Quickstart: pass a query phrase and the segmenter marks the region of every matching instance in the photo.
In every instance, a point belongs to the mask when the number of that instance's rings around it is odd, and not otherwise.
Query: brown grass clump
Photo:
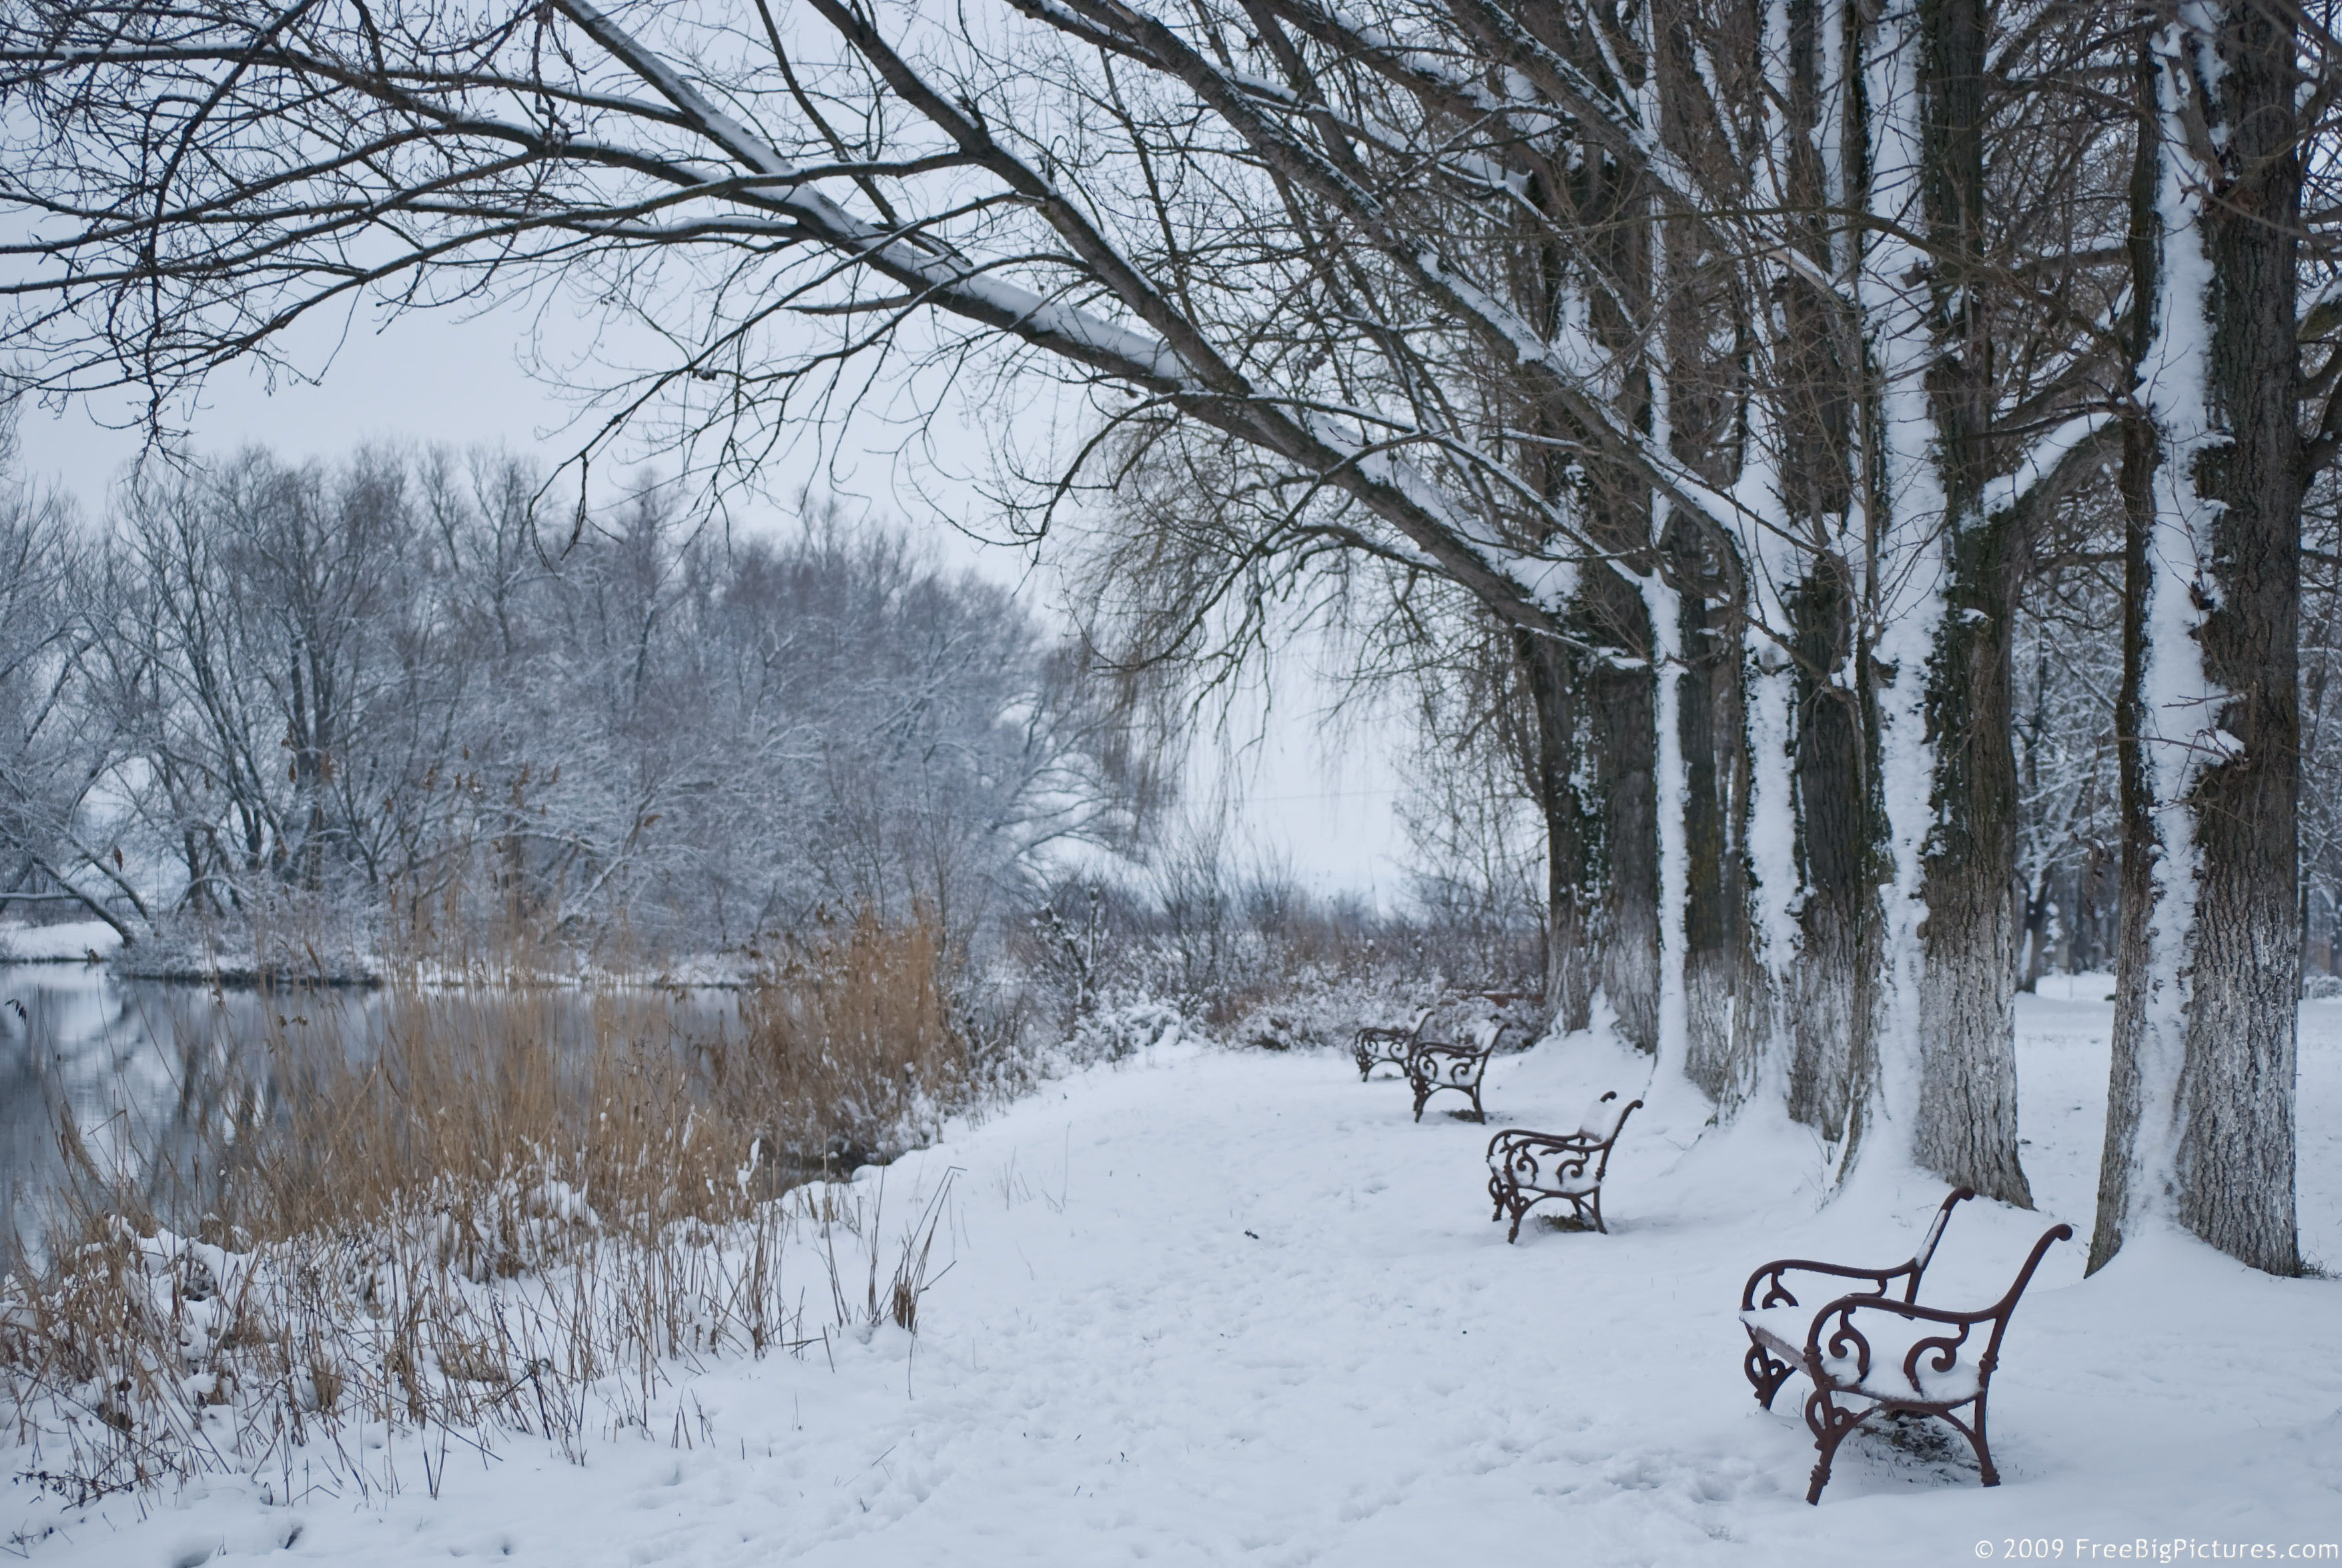
[[[695,1030],[675,996],[648,989],[597,994],[585,1013],[546,990],[471,992],[395,985],[365,1008],[280,1005],[260,1050],[221,1057],[198,1106],[148,1149],[95,1154],[69,1117],[59,1129],[70,1180],[35,1260],[0,1285],[0,1421],[35,1459],[27,1471],[77,1501],[220,1468],[277,1476],[288,1497],[299,1473],[363,1489],[401,1485],[391,1446],[343,1441],[345,1432],[437,1433],[423,1477],[435,1492],[450,1432],[480,1447],[496,1432],[535,1432],[577,1457],[592,1434],[652,1427],[672,1358],[728,1350],[799,1353],[838,1327],[916,1326],[943,1197],[938,1193],[883,1268],[880,1215],[854,1186],[786,1191],[792,1182],[884,1156],[926,1134],[966,1094],[966,1053],[951,1016],[947,955],[931,918],[892,928],[866,912],[842,929],[789,944],[741,1000],[737,1023]],[[783,1288],[789,1267],[817,1269],[827,1286]],[[807,1324],[808,1298],[836,1322]]]
[[[796,1161],[846,1170],[886,1154],[889,1141],[933,1133],[941,1117],[965,1102],[969,1084],[967,1044],[951,1004],[950,984],[956,971],[938,919],[923,904],[906,925],[889,927],[866,907],[841,929],[826,925],[814,939],[786,939],[742,997],[740,1041],[710,1064],[725,1100],[770,1107],[773,1141]]]

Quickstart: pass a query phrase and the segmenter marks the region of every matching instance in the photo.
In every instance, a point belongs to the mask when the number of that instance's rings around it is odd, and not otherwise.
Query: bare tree
[[[1386,613],[1428,582],[1509,644],[1546,843],[1549,1002],[1571,1023],[1606,989],[1631,1033],[1720,1093],[1781,1050],[1792,1106],[1847,1161],[1886,1123],[1929,1165],[2021,1203],[2011,1044],[2017,866],[2008,653],[2028,544],[2057,500],[2096,478],[2119,445],[2126,284],[2120,153],[2132,122],[2098,85],[2122,59],[2131,12],[2036,0],[1876,6],[1851,0],[1587,0],[1526,7],[1479,0],[1233,0],[1166,18],[1106,0],[1010,0],[996,29],[814,0],[808,15],[646,7],[198,4],[178,8],[17,0],[0,35],[15,102],[0,190],[35,237],[11,250],[23,373],[55,393],[131,381],[163,400],[230,358],[269,355],[291,321],[360,300],[450,304],[565,277],[653,331],[672,357],[608,393],[608,436],[653,409],[693,457],[743,474],[892,354],[1041,373],[1087,402],[1085,445],[1043,469],[1044,502],[1168,471],[1212,504],[1192,535],[1156,527],[1143,546],[1186,623],[1249,626],[1246,595],[1352,592]],[[2278,768],[2267,825],[2291,842]]]
[[[52,904],[77,908],[127,934],[129,929],[108,898],[115,889],[89,865],[85,808],[107,761],[103,735],[84,723],[74,673],[92,633],[84,587],[90,565],[87,545],[64,500],[19,478],[14,406],[0,410],[0,913],[16,904],[36,911]]]

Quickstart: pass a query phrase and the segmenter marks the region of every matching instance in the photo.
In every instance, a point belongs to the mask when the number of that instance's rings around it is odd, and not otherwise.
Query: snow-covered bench
[[[1967,1437],[1977,1456],[1984,1486],[1999,1483],[1987,1439],[1987,1405],[1991,1378],[2009,1317],[2050,1245],[2073,1236],[2071,1225],[2057,1224],[2040,1237],[2003,1297],[1972,1312],[1918,1304],[1921,1280],[1956,1205],[1976,1194],[1963,1187],[1947,1196],[1912,1260],[1891,1268],[1873,1270],[1801,1260],[1779,1260],[1758,1268],[1745,1286],[1740,1318],[1752,1342],[1743,1364],[1759,1402],[1769,1409],[1779,1387],[1794,1371],[1804,1370],[1814,1386],[1803,1413],[1819,1451],[1807,1500],[1815,1504],[1827,1482],[1836,1449],[1876,1413],[1907,1413],[1938,1417]],[[1864,1283],[1868,1287],[1837,1295],[1815,1309],[1799,1303],[1786,1277],[1799,1273]],[[1899,1298],[1887,1293],[1901,1281]]]
[[[1505,1036],[1515,1026],[1486,1019],[1474,1026],[1475,1043],[1464,1044],[1436,1041],[1418,1041],[1409,1048],[1401,1064],[1414,1092],[1414,1118],[1419,1122],[1426,1103],[1436,1092],[1453,1091],[1466,1094],[1471,1102],[1474,1120],[1486,1121],[1480,1093],[1486,1065]]]
[[[1370,1025],[1360,1028],[1353,1038],[1353,1054],[1363,1082],[1367,1080],[1375,1067],[1386,1064],[1404,1069],[1406,1054],[1421,1040],[1423,1033],[1437,1008],[1427,1006],[1420,1009],[1409,1025]]]
[[[1488,1145],[1489,1191],[1494,1205],[1493,1221],[1511,1215],[1507,1242],[1515,1242],[1528,1208],[1548,1199],[1568,1202],[1581,1225],[1590,1217],[1595,1229],[1606,1233],[1601,1210],[1601,1188],[1610,1154],[1628,1115],[1643,1103],[1637,1100],[1619,1104],[1614,1090],[1605,1094],[1588,1108],[1576,1131],[1563,1135],[1522,1129],[1506,1129],[1496,1134]]]

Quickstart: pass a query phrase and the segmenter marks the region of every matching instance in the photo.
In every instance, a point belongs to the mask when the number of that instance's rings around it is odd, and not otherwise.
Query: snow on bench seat
[[[1600,1192],[1610,1154],[1628,1114],[1641,1104],[1640,1100],[1620,1104],[1614,1090],[1594,1101],[1573,1134],[1554,1134],[1516,1128],[1501,1130],[1489,1143],[1486,1158],[1491,1172],[1487,1187],[1494,1205],[1492,1221],[1512,1215],[1507,1242],[1516,1241],[1522,1219],[1532,1205],[1550,1198],[1568,1203],[1581,1224],[1590,1219],[1596,1231],[1607,1233],[1601,1211]]]
[[[1824,1375],[1837,1386],[1883,1399],[1913,1399],[1932,1403],[1964,1403],[1979,1392],[1980,1383],[1970,1347],[1956,1347],[1953,1365],[1940,1372],[1935,1367],[1941,1355],[1934,1347],[1922,1352],[1917,1362],[1917,1381],[1905,1374],[1913,1346],[1924,1340],[1941,1341],[1959,1332],[1937,1322],[1903,1318],[1887,1310],[1864,1310],[1856,1313],[1856,1323],[1871,1362],[1867,1375],[1862,1372],[1854,1343],[1831,1344],[1833,1324],[1825,1324],[1820,1348]],[[1741,1321],[1790,1360],[1802,1364],[1815,1313],[1798,1305],[1742,1312]]]
[[[1743,1368],[1766,1408],[1789,1375],[1804,1370],[1815,1386],[1803,1412],[1818,1453],[1807,1499],[1816,1504],[1828,1480],[1836,1448],[1876,1413],[1898,1412],[1937,1417],[1967,1437],[1977,1456],[1984,1485],[1999,1483],[1985,1433],[1990,1378],[2011,1313],[2050,1245],[2073,1236],[2070,1225],[2055,1225],[2039,1238],[2005,1295],[1988,1306],[1960,1312],[1917,1302],[1924,1273],[1956,1205],[1976,1195],[1963,1187],[1946,1198],[1913,1259],[1890,1268],[1869,1269],[1801,1259],[1777,1260],[1756,1270],[1744,1288],[1739,1318],[1750,1340]],[[1809,1300],[1800,1303],[1796,1289],[1807,1290]]]

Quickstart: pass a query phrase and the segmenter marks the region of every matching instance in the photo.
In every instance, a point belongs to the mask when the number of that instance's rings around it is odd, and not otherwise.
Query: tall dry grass
[[[755,983],[743,994],[738,1040],[709,1056],[710,1074],[726,1101],[766,1107],[774,1143],[799,1161],[850,1168],[885,1152],[886,1140],[933,1133],[944,1114],[966,1103],[972,1085],[966,1032],[952,1003],[953,983],[959,970],[934,912],[922,905],[903,926],[887,926],[867,907],[846,923],[822,925],[809,937],[787,937],[764,956]]]
[[[395,984],[366,1009],[309,1007],[282,997],[255,1047],[222,1058],[195,1114],[164,1145],[97,1148],[68,1117],[59,1130],[68,1172],[35,1253],[0,1290],[0,1421],[31,1459],[21,1467],[72,1498],[136,1490],[210,1470],[277,1471],[275,1485],[367,1490],[403,1484],[392,1436],[425,1436],[422,1480],[435,1490],[447,1453],[534,1432],[577,1456],[596,1435],[689,1424],[668,1373],[677,1356],[797,1353],[839,1331],[916,1325],[942,1203],[938,1193],[899,1238],[865,1188],[820,1181],[926,1136],[967,1094],[965,1049],[952,1016],[949,958],[931,919],[892,927],[867,914],[776,948],[732,1019],[705,1030],[672,994],[636,989],[594,995],[581,1028],[574,994],[523,989],[486,993]]]

